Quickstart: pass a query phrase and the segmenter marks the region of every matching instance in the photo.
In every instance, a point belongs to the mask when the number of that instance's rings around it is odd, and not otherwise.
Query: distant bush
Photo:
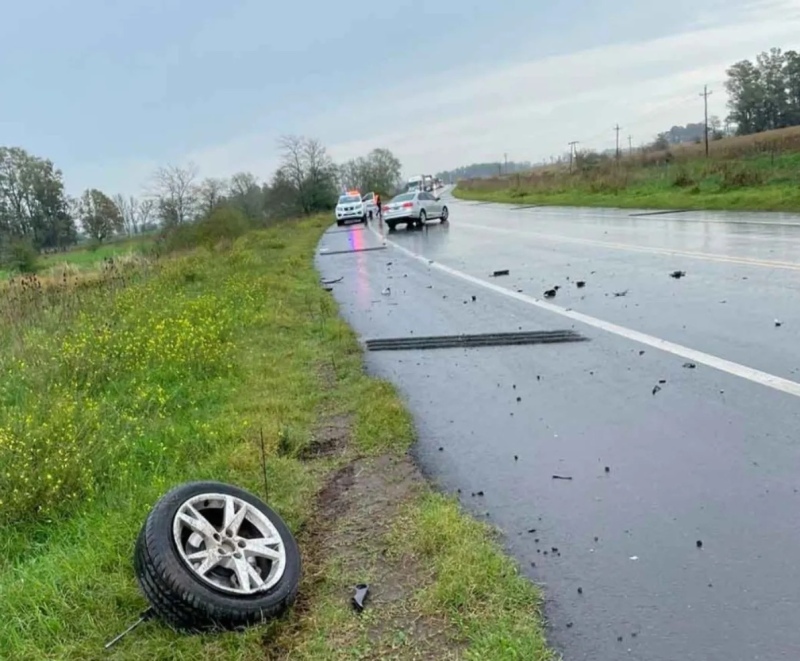
[[[686,188],[691,187],[696,185],[696,181],[690,176],[686,170],[681,169],[675,176],[672,186],[680,188]]]
[[[39,263],[39,254],[30,241],[25,239],[13,239],[6,245],[5,245],[0,256],[0,263],[4,268],[16,273],[26,273],[24,274],[36,273]]]
[[[246,233],[251,227],[251,223],[248,219],[239,209],[228,206],[221,206],[199,221],[171,228],[164,237],[163,248],[168,251],[184,250],[199,247],[206,247],[211,248],[231,241]]]
[[[724,163],[720,168],[721,177],[720,190],[729,190],[741,188],[757,186],[763,184],[763,174],[759,169],[748,167],[745,165]]]

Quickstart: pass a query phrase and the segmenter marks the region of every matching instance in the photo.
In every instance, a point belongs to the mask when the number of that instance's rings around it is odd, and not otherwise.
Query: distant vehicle
[[[367,223],[367,212],[365,203],[363,201],[359,191],[349,191],[340,196],[335,210],[337,226],[342,226],[348,221],[353,221]]]
[[[434,191],[434,179],[432,175],[416,175],[409,179],[406,185],[406,192],[409,192],[419,190],[430,192]]]
[[[445,203],[441,201],[439,197],[425,191],[411,191],[396,196],[383,207],[383,218],[390,231],[395,230],[398,224],[405,224],[409,227],[417,226],[421,227],[429,220],[438,218],[442,223],[449,222],[449,211]]]
[[[407,182],[406,187],[406,192],[411,192],[421,190],[423,186],[423,175],[420,175],[411,177]]]

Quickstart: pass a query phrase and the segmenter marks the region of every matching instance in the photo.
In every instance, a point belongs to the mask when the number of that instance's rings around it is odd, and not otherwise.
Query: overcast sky
[[[16,145],[53,160],[63,171],[71,194],[91,185],[109,192],[137,192],[159,164],[196,162],[203,176],[226,176],[243,169],[268,179],[275,167],[278,135],[292,133],[321,138],[337,161],[363,154],[375,147],[388,147],[401,158],[406,174],[437,171],[479,161],[508,159],[537,161],[565,151],[570,140],[598,149],[614,146],[613,126],[619,122],[624,145],[630,135],[636,146],[673,125],[702,120],[702,86],[707,83],[713,90],[711,112],[725,117],[724,79],[726,66],[771,47],[800,48],[800,0],[491,0],[336,0],[77,0],[27,0],[5,4],[0,22],[0,145]]]

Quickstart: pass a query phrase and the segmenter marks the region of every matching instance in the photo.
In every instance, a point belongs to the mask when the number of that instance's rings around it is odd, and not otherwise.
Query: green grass
[[[456,198],[522,204],[637,208],[773,211],[800,212],[800,153],[789,153],[778,156],[758,156],[733,160],[697,159],[666,165],[643,165],[627,159],[618,166],[610,162],[587,172],[566,172],[532,173],[526,176],[464,182],[455,191]]]
[[[137,618],[145,606],[132,572],[133,541],[151,505],[168,489],[181,481],[216,478],[262,493],[258,438],[266,437],[269,501],[297,531],[312,515],[315,496],[336,460],[301,461],[300,457],[322,415],[347,415],[353,422],[353,452],[368,455],[406,452],[414,441],[411,419],[391,386],[365,376],[357,337],[340,319],[332,298],[321,289],[313,264],[314,249],[329,220],[316,218],[246,235],[227,250],[200,250],[145,266],[136,263],[84,286],[78,281],[46,293],[17,284],[0,307],[0,542],[0,658],[27,661],[113,658],[129,660],[264,659],[265,636],[279,636],[283,622],[239,633],[179,636],[156,622],[148,623],[108,655],[101,646]],[[453,501],[427,493],[408,512],[402,528],[414,547],[397,538],[396,551],[421,553],[437,575],[419,599],[420,609],[441,610],[463,638],[466,657],[478,659],[546,659],[536,588],[518,575],[487,529],[462,515]],[[331,630],[351,615],[347,606],[315,592],[307,597],[320,605],[321,630]],[[349,658],[357,649],[338,650]]]
[[[45,269],[62,264],[72,264],[80,268],[85,268],[91,266],[108,258],[133,253],[139,253],[148,248],[154,240],[153,234],[122,239],[102,244],[96,247],[84,245],[62,253],[45,255],[40,258],[40,269]]]

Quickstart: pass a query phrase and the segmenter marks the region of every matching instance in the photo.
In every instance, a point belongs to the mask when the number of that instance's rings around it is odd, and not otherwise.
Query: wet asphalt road
[[[800,216],[693,213],[632,217],[630,211],[523,208],[450,201],[450,225],[429,224],[424,230],[392,233],[386,250],[317,257],[322,277],[344,279],[333,287],[344,317],[365,339],[498,331],[575,329],[591,341],[576,344],[368,353],[370,371],[395,382],[408,402],[419,431],[418,457],[424,469],[474,513],[503,530],[508,548],[531,579],[543,585],[552,644],[570,661],[719,661],[800,659],[800,397],[769,385],[769,374],[793,382],[800,379]],[[554,304],[601,321],[598,327],[487,288],[469,277],[541,300],[543,290],[560,285]],[[333,230],[322,239],[321,249],[334,250],[382,245],[369,229]],[[709,359],[688,370],[684,356],[637,341],[637,332],[703,352]],[[709,366],[718,358],[734,362],[732,373]],[[510,277],[491,279],[489,272],[510,268]],[[679,281],[668,276],[675,269],[687,272]],[[439,271],[439,264],[466,276]],[[391,241],[421,257],[413,259]]]

